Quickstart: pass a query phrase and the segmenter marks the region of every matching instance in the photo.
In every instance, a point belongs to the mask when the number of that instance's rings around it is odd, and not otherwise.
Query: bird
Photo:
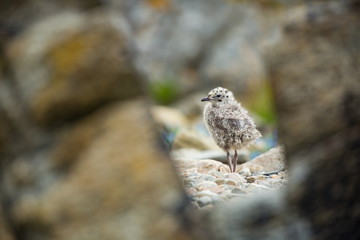
[[[234,97],[233,93],[227,89],[221,87],[217,87],[209,92],[207,97],[201,99],[202,102],[207,102],[204,108],[203,115],[204,122],[214,141],[220,148],[226,151],[228,163],[231,172],[236,172],[236,168],[238,157],[237,151],[253,143],[263,135],[256,129],[254,121],[248,114],[247,110],[241,106],[241,105]],[[232,158],[230,151],[235,150]]]

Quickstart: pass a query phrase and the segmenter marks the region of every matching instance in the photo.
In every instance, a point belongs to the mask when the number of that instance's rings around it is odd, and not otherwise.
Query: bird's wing
[[[224,118],[220,119],[217,119],[217,121],[215,121],[215,126],[219,129],[226,131],[236,131],[243,132],[247,130],[249,128],[254,127],[251,125],[253,125],[251,121],[247,118]]]

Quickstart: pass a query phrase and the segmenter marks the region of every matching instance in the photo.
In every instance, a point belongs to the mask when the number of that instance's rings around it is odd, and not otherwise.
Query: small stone
[[[244,177],[244,176],[241,175],[237,173],[230,173],[229,175],[229,179],[234,180],[237,184],[242,183],[246,183],[246,181]]]
[[[263,175],[259,175],[257,176],[253,176],[256,181],[263,181],[267,179],[267,177]]]
[[[264,186],[273,188],[274,187],[281,187],[285,185],[286,183],[286,181],[282,179],[269,179],[266,181],[264,181],[260,183],[260,184]]]
[[[210,173],[209,174],[215,177],[220,178],[224,178],[225,177],[225,173],[223,172],[212,170],[208,172]]]
[[[225,191],[225,187],[222,185],[218,186],[217,184],[217,186],[207,189],[212,192],[217,194],[221,193]]]
[[[253,177],[247,177],[246,179],[248,183],[254,183],[255,182],[255,178]]]
[[[233,186],[236,186],[237,184],[237,182],[231,179],[227,179],[229,180],[226,180],[225,184]]]
[[[249,168],[243,168],[239,173],[240,175],[247,176],[251,176],[251,172]]]
[[[215,183],[219,185],[221,185],[225,184],[226,180],[227,179],[221,178],[216,180],[215,179]]]
[[[206,174],[203,174],[201,178],[206,181],[215,181],[216,179],[216,177]]]
[[[245,194],[248,192],[240,188],[234,188],[231,192],[231,193],[236,194]]]
[[[201,208],[206,206],[212,203],[212,201],[211,197],[207,196],[203,196],[197,199],[196,200],[196,201]]]
[[[231,193],[229,193],[224,196],[226,199],[230,199],[235,198],[240,196],[236,194],[229,192]]]
[[[222,185],[226,188],[224,189],[231,190],[233,189],[237,186],[235,185],[230,185],[224,184],[226,185]]]
[[[282,179],[287,179],[287,173],[284,171],[279,172],[278,174],[281,178]]]
[[[192,196],[197,193],[197,190],[193,188],[185,188],[186,193],[190,196]]]
[[[194,187],[194,182],[188,179],[184,179],[183,182],[183,183],[186,188],[193,187]]]
[[[196,186],[196,189],[200,190],[198,191],[206,190],[210,188],[217,187],[217,184],[213,182],[209,181],[205,181],[200,183]]]
[[[202,191],[201,191],[195,194],[195,197],[198,198],[202,197],[203,196],[207,196],[211,197],[216,196],[218,195],[208,190],[204,190]]]
[[[270,178],[275,179],[280,179],[280,176],[276,174],[274,174],[270,176],[272,177]]]
[[[251,184],[247,187],[247,191],[250,192],[256,193],[264,191],[264,190],[268,190],[270,188],[263,185],[253,183]]]
[[[190,169],[183,170],[180,174],[184,176],[188,176],[194,173],[197,173],[197,168],[188,168]]]

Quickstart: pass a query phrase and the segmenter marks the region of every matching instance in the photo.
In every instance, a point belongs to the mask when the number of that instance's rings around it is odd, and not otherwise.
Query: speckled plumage
[[[254,122],[247,112],[236,100],[233,96],[232,92],[224,88],[218,87],[209,92],[208,97],[201,100],[204,101],[208,101],[204,109],[204,121],[216,144],[221,148],[227,152],[229,161],[230,170],[233,172],[236,170],[237,154],[236,150],[240,149],[252,143],[261,136],[261,133],[257,130]],[[231,159],[229,152],[231,149],[235,150],[234,159]]]

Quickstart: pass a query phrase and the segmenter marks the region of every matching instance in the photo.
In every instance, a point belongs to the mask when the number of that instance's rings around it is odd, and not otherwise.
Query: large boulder
[[[141,94],[141,88],[136,80],[137,74],[127,56],[128,44],[123,35],[112,26],[106,16],[98,13],[88,14],[69,12],[64,12],[45,19],[41,22],[32,26],[9,45],[7,53],[10,60],[17,86],[22,93],[22,100],[35,120],[42,125],[52,125],[66,121],[75,119],[84,114],[91,112],[110,101],[126,98]]]
[[[273,51],[277,51],[270,64],[270,72],[274,87],[279,117],[279,135],[286,147],[287,157],[290,168],[289,193],[288,197],[290,209],[308,222],[314,239],[356,239],[360,238],[360,232],[357,224],[360,220],[360,198],[357,190],[360,183],[360,178],[358,174],[360,161],[360,112],[359,108],[360,96],[359,66],[360,62],[360,34],[358,30],[360,26],[360,18],[358,5],[352,4],[338,8],[326,4],[321,7],[322,11],[313,12],[310,16],[312,21],[290,26],[285,30],[286,37],[280,48]]]
[[[302,239],[322,240],[329,239],[360,239],[359,223],[360,219],[360,198],[358,192],[360,181],[359,171],[360,161],[360,113],[359,109],[360,99],[359,62],[360,58],[359,37],[360,18],[358,1],[345,2],[333,1],[309,5],[305,13],[305,21],[286,24],[284,28],[284,38],[278,46],[274,48],[267,58],[270,76],[278,112],[279,128],[279,139],[284,144],[289,172],[288,190],[284,192],[267,192],[256,197],[231,202],[223,208],[215,209],[210,220],[213,224],[213,234],[216,239]]]
[[[100,11],[86,12],[60,12],[50,17],[40,17],[37,23],[29,24],[22,33],[7,42],[6,54],[0,55],[6,69],[0,82],[0,110],[1,198],[4,211],[0,211],[1,222],[4,218],[8,224],[0,224],[0,238],[12,240],[12,235],[18,239],[148,239],[192,239],[191,232],[184,227],[180,209],[186,207],[185,194],[168,157],[155,131],[155,125],[152,120],[148,100],[143,93],[142,82],[127,53],[129,46],[121,31],[110,26],[107,15]]]

